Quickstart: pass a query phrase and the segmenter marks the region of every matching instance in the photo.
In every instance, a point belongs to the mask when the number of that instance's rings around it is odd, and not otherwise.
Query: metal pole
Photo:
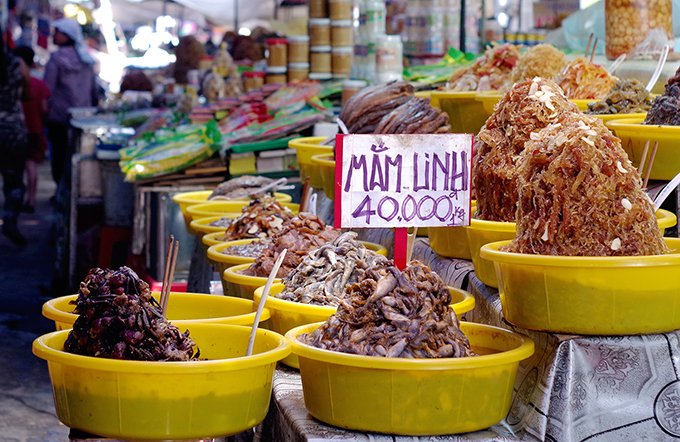
[[[238,33],[239,27],[239,0],[233,0],[234,2],[234,32]]]

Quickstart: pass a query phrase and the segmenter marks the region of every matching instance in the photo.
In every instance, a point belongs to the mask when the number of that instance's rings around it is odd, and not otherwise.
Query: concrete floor
[[[56,417],[46,363],[32,355],[31,343],[37,336],[54,330],[54,324],[41,316],[41,305],[49,298],[63,295],[63,293],[48,293],[52,275],[53,251],[53,241],[50,233],[54,217],[49,201],[55,190],[49,171],[49,166],[45,162],[40,169],[38,204],[35,214],[21,214],[20,229],[29,240],[29,245],[23,248],[17,247],[0,234],[0,441],[62,442],[68,440],[68,428],[61,424]]]

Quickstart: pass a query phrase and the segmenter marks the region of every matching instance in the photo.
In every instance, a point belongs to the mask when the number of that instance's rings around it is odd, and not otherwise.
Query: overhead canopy
[[[271,19],[274,15],[276,0],[176,0],[166,3],[166,13],[176,18],[182,17],[202,24],[201,15],[216,25],[234,26],[236,14],[238,12],[238,22],[243,23],[255,19]],[[124,21],[139,22],[150,21],[162,13],[164,0],[111,0],[116,21]],[[184,12],[181,11],[184,5]]]

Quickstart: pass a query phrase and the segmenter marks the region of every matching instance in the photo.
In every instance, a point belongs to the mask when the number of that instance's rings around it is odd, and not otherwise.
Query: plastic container
[[[623,118],[640,118],[643,122],[646,117],[647,113],[633,113],[629,114],[601,114],[589,115],[596,118],[602,120],[606,124],[614,120],[619,120]]]
[[[287,55],[288,51],[288,42],[286,39],[278,38],[270,38],[265,40],[267,47],[267,63],[268,67],[283,67],[285,68],[288,63],[288,59]]]
[[[476,276],[485,284],[495,288],[499,288],[499,284],[494,266],[492,262],[485,259],[480,256],[480,250],[483,245],[494,242],[514,239],[516,235],[516,223],[489,221],[471,218],[471,225],[465,228],[467,234],[471,257],[475,270]],[[676,215],[666,210],[661,209],[656,212],[657,223],[661,234],[663,235],[666,228],[673,227],[677,222]]]
[[[254,90],[259,89],[264,85],[265,73],[260,71],[246,71],[242,74],[244,86],[246,92]]]
[[[308,22],[309,26],[310,46],[330,46],[331,42],[330,19],[326,18],[310,18]]]
[[[265,80],[265,84],[283,84],[287,83],[287,66],[281,67],[268,67],[266,73]]]
[[[463,227],[467,234],[469,248],[476,275],[485,285],[496,288],[499,286],[496,277],[496,273],[492,262],[485,260],[480,257],[480,248],[484,245],[491,242],[514,239],[516,235],[516,223],[512,222],[504,222],[490,221],[471,218],[470,226]]]
[[[215,270],[221,275],[230,267],[242,264],[246,264],[249,266],[255,261],[255,257],[251,257],[236,255],[229,255],[222,252],[225,249],[232,246],[248,244],[256,240],[254,239],[244,239],[242,240],[228,241],[208,248],[207,255],[209,262],[214,266]],[[223,293],[228,294],[232,294],[234,289],[232,285],[226,283],[223,277],[222,279]]]
[[[349,46],[347,47],[333,47],[331,53],[332,73],[334,78],[348,78],[352,67],[353,51],[353,47]]]
[[[437,255],[449,258],[454,258],[470,260],[471,256],[467,233],[464,227],[428,227],[428,235],[430,246]]]
[[[509,411],[517,369],[520,361],[530,357],[534,351],[533,341],[528,337],[503,329],[486,325],[462,322],[461,329],[467,336],[473,349],[483,355],[463,358],[414,359],[371,357],[322,350],[299,342],[298,336],[310,333],[321,324],[311,324],[296,328],[285,334],[299,358],[305,405],[310,414],[321,421],[337,427],[361,431],[401,435],[439,435],[470,432],[487,428],[501,421]]]
[[[240,272],[242,272],[251,266],[251,263],[246,263],[233,266],[226,269],[222,274],[223,285],[226,289],[225,293],[228,293],[229,295],[252,300],[255,290],[259,287],[264,286],[267,281],[267,277],[259,277],[244,275]],[[278,283],[282,282],[281,278],[275,278],[273,282]]]
[[[256,426],[264,419],[269,407],[273,375],[277,362],[290,353],[292,347],[282,335],[259,328],[255,342],[254,355],[244,357],[251,327],[199,323],[189,326],[191,336],[197,344],[205,361],[171,362],[126,361],[84,356],[63,352],[63,346],[69,332],[65,330],[50,333],[37,338],[33,343],[33,354],[47,361],[57,415],[60,421],[71,428],[114,439],[195,439],[236,434]]]
[[[486,121],[487,115],[481,102],[476,100],[476,92],[432,91],[430,99],[431,105],[442,110],[448,114],[452,133],[464,133],[477,134]]]
[[[176,292],[171,292],[167,313],[168,320],[179,327],[189,327],[195,323],[207,323],[241,325],[251,326],[254,320],[257,307],[252,301],[233,297],[194,293]],[[75,306],[71,301],[75,301],[78,295],[69,295],[52,299],[44,303],[42,309],[43,316],[55,322],[56,330],[71,329],[78,315],[73,313]],[[262,321],[269,319],[271,313],[267,311],[262,317]],[[157,292],[153,292],[154,299],[159,300],[161,295]]]
[[[292,35],[288,37],[288,63],[309,63],[309,35]]]
[[[323,146],[318,144],[326,140],[326,137],[304,137],[296,139],[290,141],[288,145],[290,149],[295,149],[300,172],[300,176],[304,183],[306,177],[310,177],[310,185],[316,189],[322,189],[323,185],[320,167],[314,165],[311,160],[312,156],[324,153],[332,153],[334,149],[330,146]]]
[[[187,211],[188,207],[198,204],[204,203],[208,201],[208,197],[212,194],[213,190],[203,190],[201,191],[197,191],[177,193],[172,196],[172,200],[180,206],[180,209],[185,218],[186,223],[188,223],[192,220]],[[292,197],[288,194],[276,192],[274,195],[276,200],[282,202],[288,202],[292,201]],[[250,202],[246,200],[241,200],[244,206]],[[230,202],[236,202],[235,200]]]
[[[307,77],[311,80],[322,81],[332,80],[332,74],[329,72],[324,73],[318,72],[310,72],[309,76]]]
[[[378,37],[377,36],[375,49],[376,57],[376,83],[384,83],[396,80],[398,81],[403,79],[403,47],[400,35],[383,35]]]
[[[330,19],[334,21],[345,20],[351,20],[353,17],[353,0],[329,0]]]
[[[335,164],[334,153],[322,154],[312,156],[311,161],[313,165],[319,168],[321,174],[323,191],[327,198],[334,201],[335,181]]]
[[[201,240],[204,246],[208,248],[214,245],[222,244],[226,242],[224,239],[224,231],[216,232],[204,234]]]
[[[678,147],[680,140],[680,126],[663,126],[643,125],[644,117],[615,119],[607,123],[607,127],[613,131],[621,140],[622,145],[636,168],[640,163],[646,142],[650,141],[648,156],[652,150],[654,143],[658,141],[658,148],[650,175],[650,179],[657,180],[671,180],[680,170],[680,151]]]
[[[332,73],[331,46],[312,46],[310,51],[310,71],[313,73]]]
[[[326,321],[329,317],[337,311],[337,307],[307,304],[281,299],[275,296],[281,293],[286,285],[280,283],[272,285],[265,306],[270,310],[272,315],[269,324],[270,329],[279,333],[284,334],[296,327],[303,325]],[[472,310],[475,305],[475,299],[469,292],[449,287],[452,300],[451,307],[459,318],[464,314]],[[285,358],[282,362],[290,367],[299,369],[299,362],[296,355],[292,354]],[[253,302],[258,306],[265,287],[259,287],[254,293]]]
[[[517,326],[529,329],[574,334],[597,335],[633,335],[669,332],[680,328],[680,277],[680,238],[664,238],[672,253],[666,255],[614,257],[574,257],[519,254],[499,251],[508,241],[496,242],[483,246],[481,253],[484,258],[494,262],[500,283],[500,295],[505,319]]]
[[[226,213],[221,215],[213,216],[200,217],[191,221],[189,231],[193,234],[202,236],[203,235],[218,232],[224,234],[226,227],[212,226],[212,223],[226,217],[234,219],[240,216],[240,212],[238,213]]]
[[[672,9],[672,0],[605,0],[605,14],[606,52],[607,58],[612,60],[623,54],[628,54],[639,44],[645,40],[653,30],[660,30],[669,41],[673,42]]]
[[[341,105],[343,105],[354,95],[367,86],[367,82],[362,80],[347,80],[343,82],[342,96],[341,99]]]
[[[353,26],[351,20],[340,20],[336,21],[331,21],[331,42],[333,47],[344,47],[353,45]]]
[[[303,81],[307,79],[309,74],[310,67],[310,63],[290,63],[288,66],[288,81],[290,82],[299,81]]]
[[[364,0],[360,6],[359,29],[359,33],[362,37],[375,39],[376,36],[385,34],[386,30],[386,4],[385,0]]]
[[[308,3],[309,8],[308,9],[308,13],[310,18],[327,18],[329,13],[328,0],[309,0]]]
[[[193,205],[187,209],[187,213],[194,219],[221,215],[235,213],[239,216],[242,212],[242,208],[250,203],[244,203],[220,200],[214,200],[205,203]],[[299,209],[299,204],[287,202],[281,202],[281,206],[291,209],[294,213],[298,213]]]

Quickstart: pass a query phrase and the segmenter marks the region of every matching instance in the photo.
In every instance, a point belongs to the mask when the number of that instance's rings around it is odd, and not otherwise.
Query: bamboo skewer
[[[654,162],[658,147],[658,141],[656,141],[653,146],[644,179],[643,184],[643,189],[646,189],[648,184],[649,179]]]
[[[167,248],[161,292],[160,299],[160,305],[163,318],[165,318],[173,279],[176,266],[177,257],[179,249],[179,241],[176,240],[173,235],[170,235],[169,243]]]
[[[283,249],[279,255],[270,273],[266,283],[260,300],[258,306],[255,318],[253,324],[247,347],[246,356],[251,356],[253,351],[257,329],[259,324],[263,309],[271,287],[285,256],[287,252],[287,249]]]
[[[594,34],[592,33],[590,33],[587,45],[585,51],[585,56],[588,57],[588,55],[593,38]]]

